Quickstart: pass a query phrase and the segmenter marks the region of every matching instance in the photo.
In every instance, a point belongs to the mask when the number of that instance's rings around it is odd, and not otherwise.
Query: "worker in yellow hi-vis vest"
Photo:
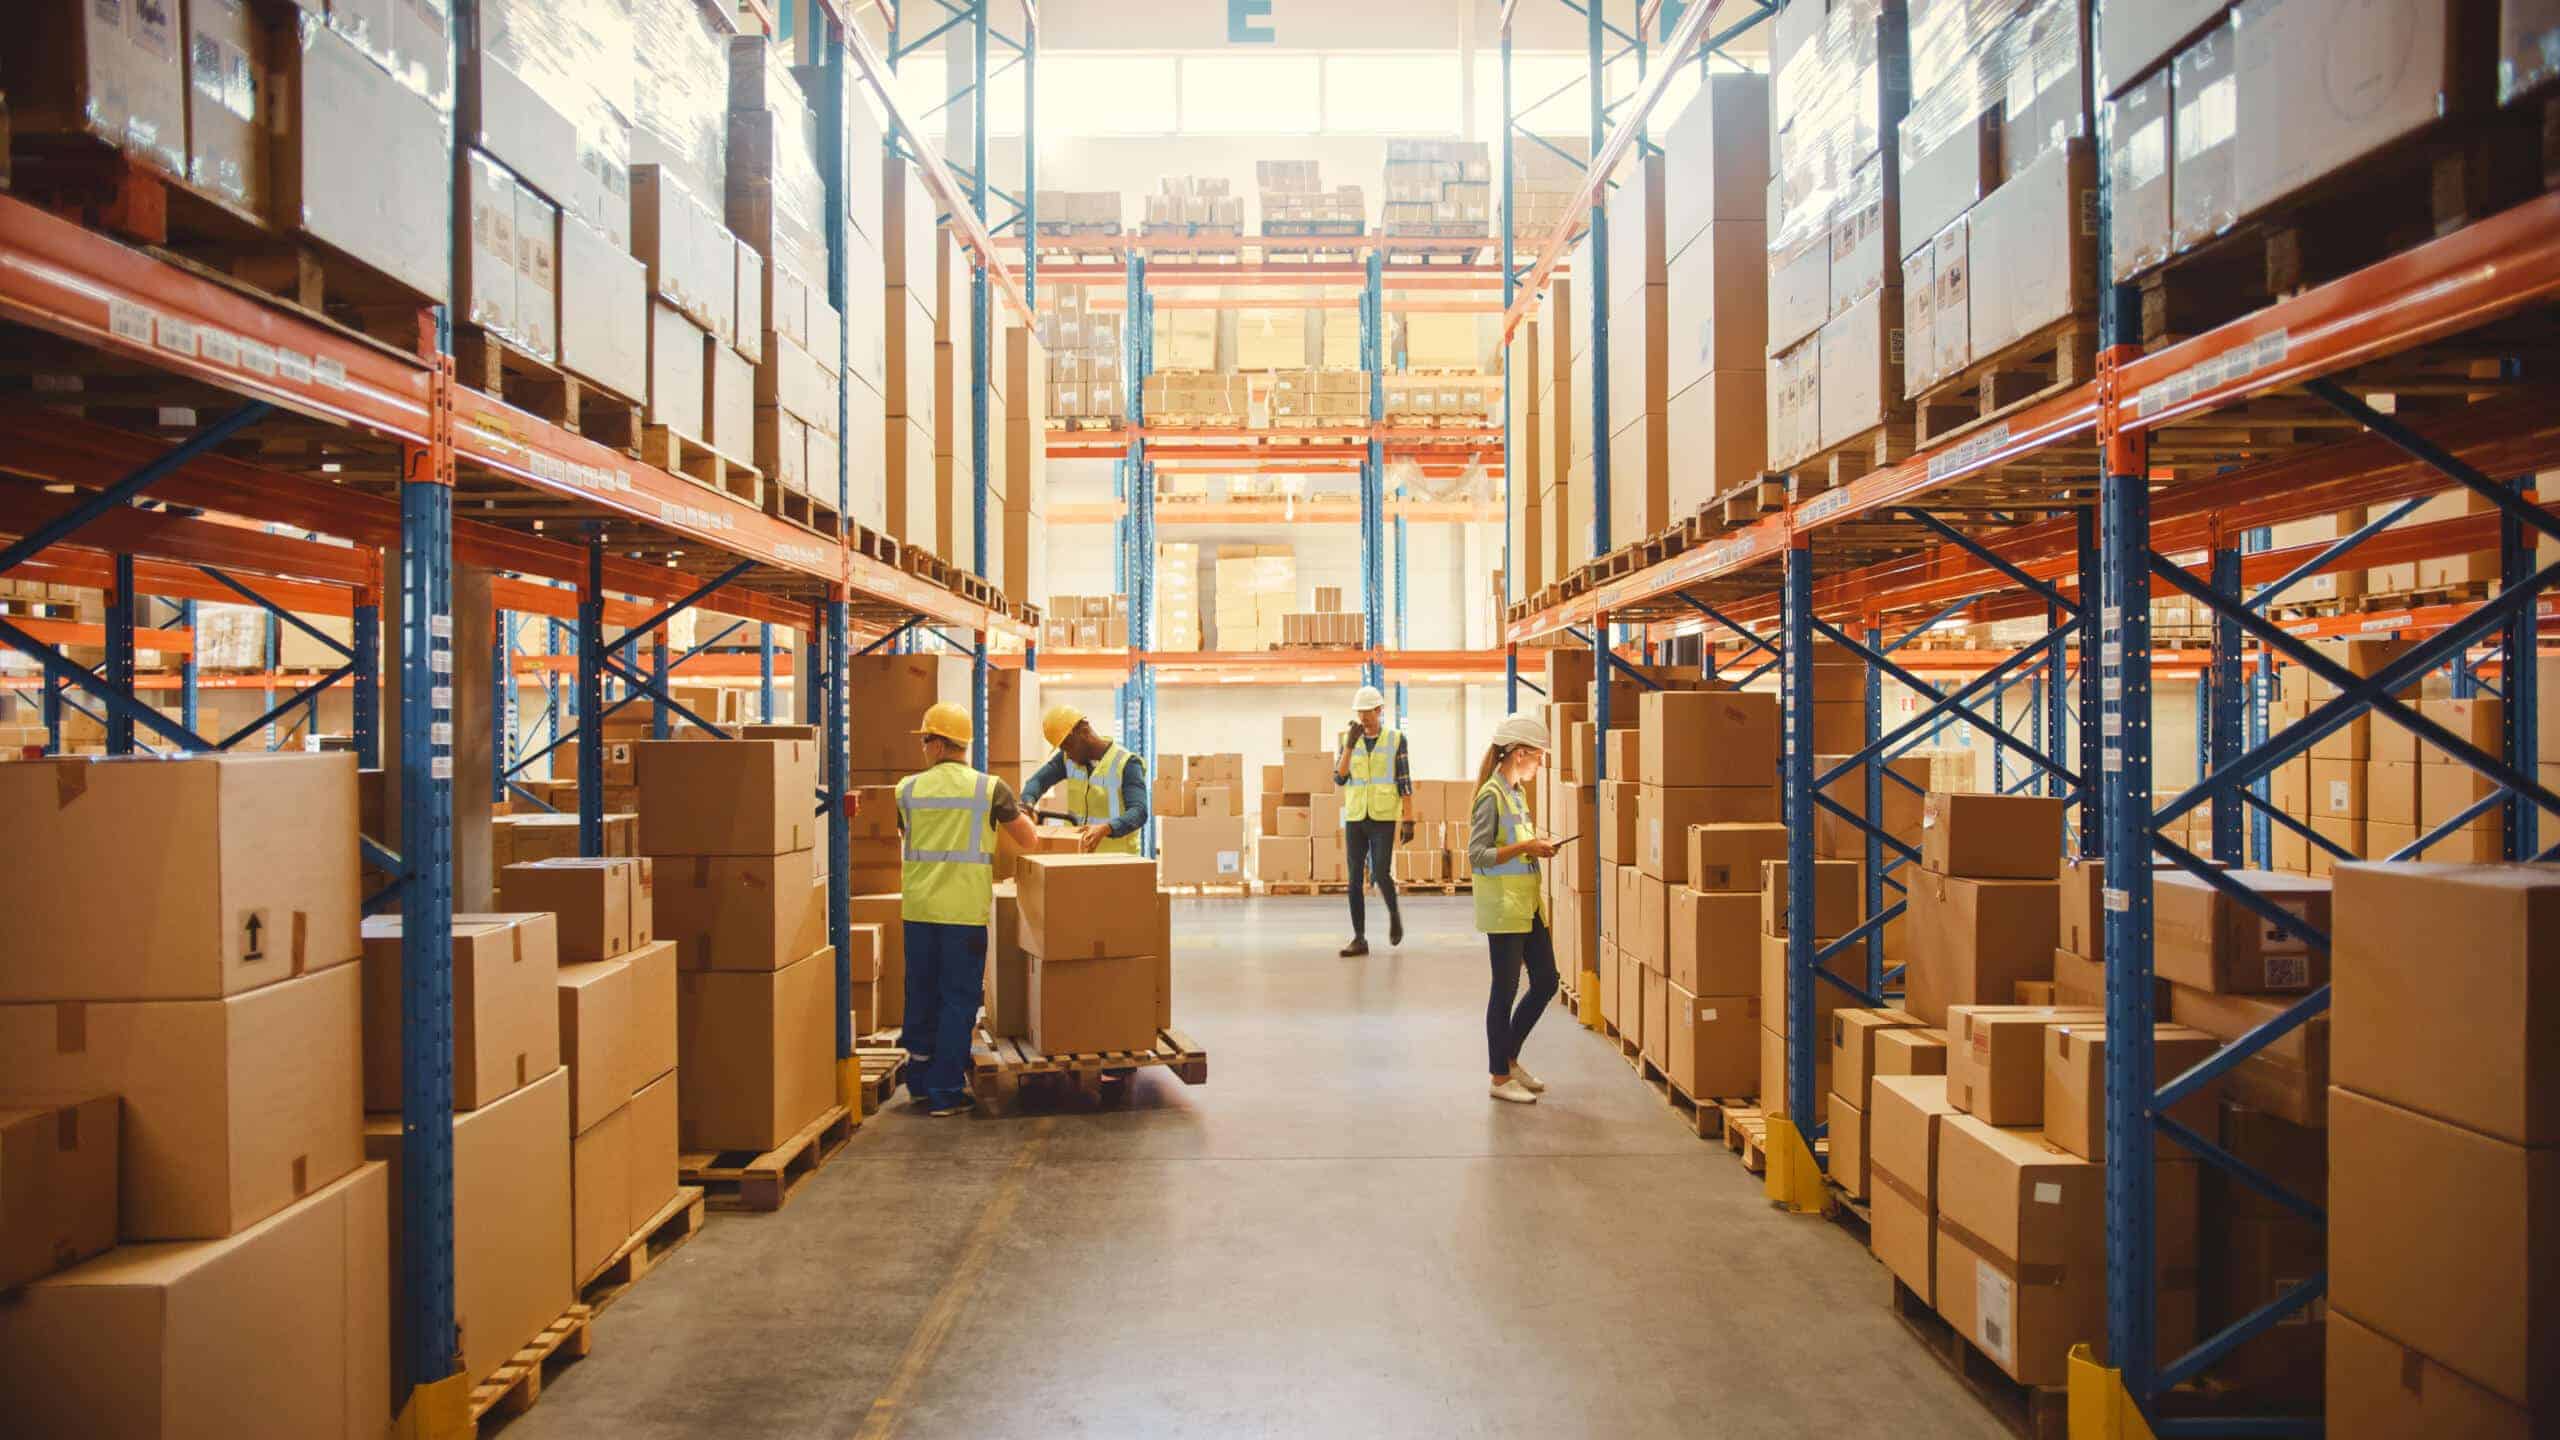
[[[1488,937],[1492,982],[1486,1016],[1492,1098],[1510,1103],[1532,1103],[1548,1088],[1519,1061],[1519,1050],[1557,992],[1559,980],[1539,862],[1555,855],[1559,842],[1540,835],[1530,817],[1526,797],[1552,746],[1547,728],[1534,717],[1514,714],[1497,725],[1480,769],[1468,843],[1476,925]],[[1529,991],[1514,1004],[1524,966],[1529,976]]]
[[[1338,750],[1334,784],[1342,791],[1350,911],[1355,937],[1339,954],[1352,958],[1370,953],[1365,938],[1365,873],[1373,872],[1389,915],[1391,945],[1400,945],[1404,933],[1392,870],[1393,847],[1399,839],[1409,844],[1415,831],[1410,809],[1412,786],[1405,737],[1384,725],[1385,696],[1374,686],[1363,686],[1354,694],[1355,723],[1346,728]]]
[[[917,732],[927,768],[900,781],[896,789],[902,845],[901,911],[905,952],[905,1023],[900,1043],[910,1054],[908,1087],[919,1105],[935,1117],[965,1113],[973,1104],[965,1087],[976,1016],[981,1005],[993,902],[996,831],[1001,828],[1027,852],[1035,842],[1033,828],[1008,784],[967,766],[973,731],[969,711],[958,705],[939,702],[928,709]]]
[[[1037,813],[1040,799],[1062,786],[1066,815],[1080,827],[1082,848],[1088,853],[1139,854],[1142,834],[1150,815],[1149,779],[1144,761],[1115,741],[1098,736],[1085,713],[1073,705],[1052,705],[1043,716],[1043,734],[1055,753],[1025,781],[1021,804]]]

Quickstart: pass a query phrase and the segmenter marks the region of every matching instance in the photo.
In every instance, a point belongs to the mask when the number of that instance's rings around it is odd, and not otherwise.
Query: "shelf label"
[[[154,313],[144,306],[121,299],[111,299],[109,309],[109,329],[117,337],[134,344],[146,346],[152,344],[156,321]]]
[[[278,373],[277,353],[274,347],[243,337],[240,342],[240,367],[250,373],[272,381]]]
[[[2105,702],[2120,702],[2123,698],[2123,683],[2120,676],[2107,676],[2101,680],[2101,696]]]
[[[439,614],[428,617],[428,626],[431,637],[449,640],[453,633],[453,623],[450,614]]]
[[[1853,492],[1849,487],[1843,487],[1816,497],[1797,508],[1798,523],[1809,525],[1819,523],[1848,508],[1852,502]],[[1935,463],[1933,459],[1932,466],[1934,479]]]
[[[2101,725],[2102,733],[2109,737],[2120,737],[2123,732],[2123,720],[2121,711],[2107,711],[2103,717]]]
[[[157,337],[161,348],[192,357],[198,354],[198,335],[194,326],[175,317],[163,315],[157,317]]]
[[[348,388],[347,371],[341,362],[323,357],[313,360],[313,372],[319,383],[335,388]]]
[[[773,548],[777,559],[812,569],[823,569],[825,564],[826,552],[818,546],[788,542],[777,542]]]
[[[2114,745],[2109,745],[2104,748],[2103,767],[2108,773],[2120,773],[2123,769],[2123,759],[2121,749]]]
[[[449,781],[453,775],[453,762],[451,756],[439,755],[432,758],[430,768],[431,779]]]
[[[673,523],[687,525],[699,530],[730,531],[736,528],[734,515],[700,506],[692,505],[669,498],[662,498],[660,502],[661,519]]]
[[[2008,422],[2003,421],[1952,448],[1931,457],[1927,471],[1930,481],[1936,482],[1981,465],[2008,445],[2012,433]]]
[[[449,649],[439,646],[432,650],[428,657],[428,667],[431,673],[440,674],[451,674],[453,667],[453,657]]]
[[[2146,419],[2203,394],[2209,394],[2237,385],[2250,377],[2279,366],[2290,357],[2290,331],[2279,329],[2205,360],[2144,388],[2135,401],[2136,416]]]
[[[2123,662],[2124,650],[2121,642],[2109,640],[2103,643],[2101,654],[2101,664],[2110,667],[2120,666]]]
[[[449,685],[440,685],[431,688],[431,710],[439,712],[450,712],[453,707],[453,691]]]
[[[277,353],[277,367],[282,377],[290,383],[306,386],[312,384],[313,374],[309,357],[289,348],[278,348]]]
[[[204,360],[233,369],[240,368],[242,355],[239,339],[220,330],[206,329],[199,333],[199,347]]]
[[[2103,905],[2106,910],[2116,913],[2129,913],[2131,908],[2129,894],[2122,888],[2109,886],[2102,889]]]
[[[450,746],[453,742],[453,727],[450,721],[438,721],[432,723],[430,729],[431,744],[439,747]]]

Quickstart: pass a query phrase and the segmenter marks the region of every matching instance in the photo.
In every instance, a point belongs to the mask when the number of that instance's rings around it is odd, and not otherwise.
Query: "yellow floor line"
[[[1026,1179],[1055,1120],[1045,1116],[1034,1123],[1021,1148],[998,1181],[996,1189],[967,1238],[959,1260],[925,1312],[893,1370],[885,1389],[873,1402],[856,1440],[886,1440],[895,1433],[902,1410],[914,1387],[925,1376],[974,1293],[991,1260],[997,1240],[1010,1223],[1025,1190]]]

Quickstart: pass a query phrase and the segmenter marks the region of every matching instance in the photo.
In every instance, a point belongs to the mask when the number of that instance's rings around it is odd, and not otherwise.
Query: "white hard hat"
[[[1492,743],[1498,747],[1528,746],[1544,751],[1552,748],[1549,731],[1543,722],[1531,715],[1514,713],[1498,723],[1492,734]]]
[[[1354,713],[1363,713],[1370,710],[1383,708],[1386,703],[1385,697],[1377,687],[1364,685],[1356,691],[1353,701]]]

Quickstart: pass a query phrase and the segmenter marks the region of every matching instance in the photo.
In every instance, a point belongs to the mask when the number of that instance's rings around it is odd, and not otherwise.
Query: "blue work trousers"
[[[910,1091],[929,1101],[965,1096],[977,1013],[982,1003],[989,931],[986,926],[904,921],[905,974],[904,1023],[900,1044],[914,1057],[930,1057],[908,1084]]]

